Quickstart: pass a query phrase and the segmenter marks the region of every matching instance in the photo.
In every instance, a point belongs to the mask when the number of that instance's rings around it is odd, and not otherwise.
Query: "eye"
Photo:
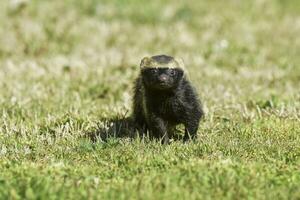
[[[176,73],[177,72],[173,69],[169,69],[169,72],[167,72],[171,75],[175,75]]]
[[[158,71],[158,69],[157,68],[153,68],[151,69],[152,73],[157,73]]]

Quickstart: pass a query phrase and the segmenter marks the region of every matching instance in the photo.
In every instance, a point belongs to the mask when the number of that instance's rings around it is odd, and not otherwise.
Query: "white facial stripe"
[[[185,68],[183,62],[182,63],[178,62],[180,61],[174,60],[168,63],[159,63],[154,60],[150,58],[146,57],[146,59],[145,57],[141,63],[141,65],[140,67],[145,69],[146,68],[166,68],[177,69],[175,68],[185,70]]]
[[[168,63],[164,64],[153,62],[151,63],[147,64],[149,65],[144,65],[141,67],[145,68],[149,68],[147,67],[154,68],[178,68],[178,66],[174,63]]]

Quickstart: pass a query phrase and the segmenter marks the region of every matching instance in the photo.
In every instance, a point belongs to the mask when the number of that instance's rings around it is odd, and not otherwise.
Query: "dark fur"
[[[184,140],[194,139],[197,137],[197,133],[199,122],[203,114],[201,104],[194,89],[191,85],[189,81],[185,78],[183,70],[179,69],[158,68],[156,69],[151,68],[141,69],[141,72],[135,83],[135,87],[133,101],[133,119],[139,130],[144,133],[149,130],[150,136],[155,138],[162,139],[162,143],[168,143],[170,137],[172,137],[176,125],[181,124],[185,124],[185,131]],[[170,56],[155,56],[162,62],[169,62]]]

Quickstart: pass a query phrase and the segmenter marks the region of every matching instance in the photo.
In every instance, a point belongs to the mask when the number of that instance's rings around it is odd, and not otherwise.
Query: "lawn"
[[[201,199],[300,199],[300,14],[300,2],[296,0],[248,0],[208,1],[190,0],[186,1],[132,0],[89,0],[83,1],[69,0],[29,1],[21,6],[11,1],[1,0],[0,6],[0,199]],[[133,81],[139,73],[139,64],[143,56],[167,54],[183,58],[186,64],[190,79],[201,97],[206,115],[199,128],[197,141],[188,143],[175,141],[168,145],[162,145],[157,141],[150,141],[146,139],[113,136],[104,141],[100,140],[101,130],[110,130],[117,127],[111,120],[130,116]]]

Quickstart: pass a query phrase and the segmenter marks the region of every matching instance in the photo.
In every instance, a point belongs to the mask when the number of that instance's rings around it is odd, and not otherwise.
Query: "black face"
[[[183,70],[179,69],[167,68],[147,68],[142,70],[142,76],[144,85],[148,88],[158,90],[166,90],[174,88],[176,88],[180,82],[184,73]]]

